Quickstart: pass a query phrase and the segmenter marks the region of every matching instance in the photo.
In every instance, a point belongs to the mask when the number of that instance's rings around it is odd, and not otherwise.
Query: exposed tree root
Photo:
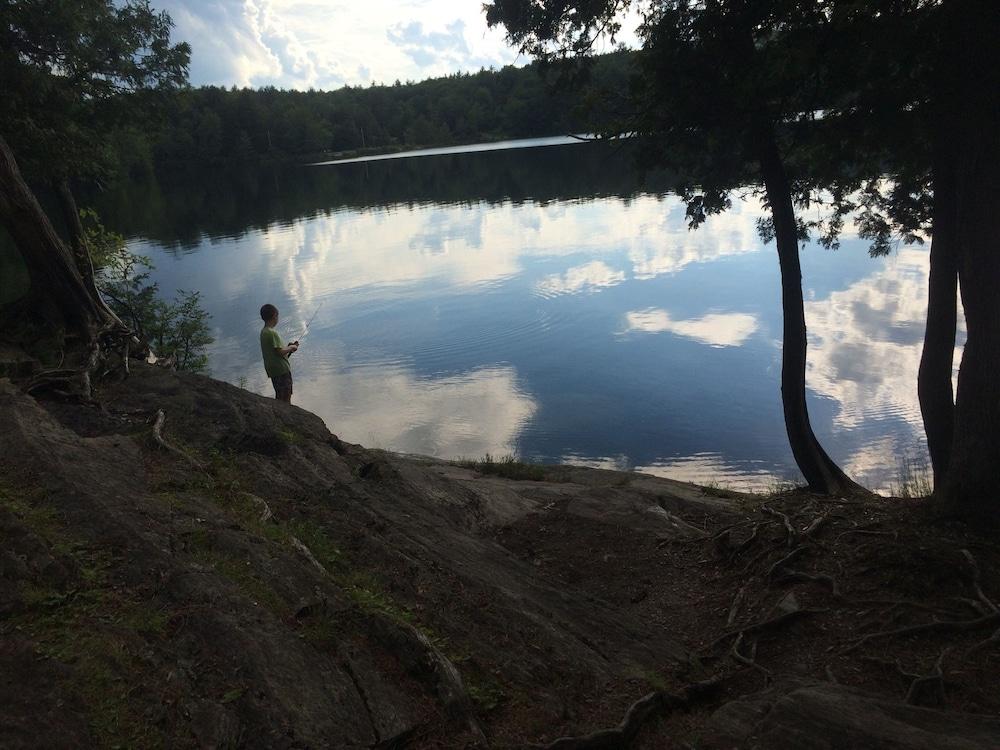
[[[769,569],[766,575],[766,580],[772,580],[779,571],[794,560],[801,556],[806,551],[806,547],[800,546],[773,564]]]
[[[730,608],[726,623],[727,627],[731,627],[735,622],[738,611],[742,603],[746,593],[747,586],[746,584],[740,588],[735,597]]]
[[[737,556],[743,552],[753,544],[758,539],[760,531],[761,524],[754,524],[751,534],[734,550],[733,557]]]
[[[860,657],[861,661],[877,665],[894,671],[904,678],[911,681],[920,679],[921,675],[909,672],[904,669],[898,659],[893,661],[866,655]]]
[[[877,605],[890,607],[886,614],[895,609],[907,607],[922,611],[927,612],[933,615],[947,615],[954,616],[954,613],[944,609],[932,606],[919,602],[908,600],[880,599],[862,599],[851,601],[855,604],[867,606],[870,605]],[[988,614],[981,612],[978,608],[973,607],[974,611],[980,614]]]
[[[995,613],[977,619],[965,621],[937,621],[904,627],[896,629],[872,633],[864,636],[842,652],[849,653],[856,650],[865,644],[873,640],[888,637],[930,632],[964,632],[977,630],[995,624],[1000,624],[1000,613]]]
[[[455,720],[463,722],[480,743],[486,744],[485,735],[476,717],[474,706],[457,668],[425,635],[412,625],[380,614],[368,614],[367,619],[374,633],[384,645],[398,657],[405,668],[416,677],[430,680],[440,701]]]
[[[315,557],[307,546],[295,536],[290,536],[289,541],[292,547],[302,554],[311,565],[323,574],[329,574],[326,569]]]
[[[800,609],[783,613],[772,618],[743,626],[723,634],[716,639],[708,647],[713,648],[730,637],[761,632],[779,627],[789,622],[803,617],[827,612],[827,609]]]
[[[269,505],[266,500],[254,494],[247,492],[242,492],[242,496],[249,500],[259,507],[261,511],[259,518],[259,522],[266,523],[273,520],[274,516]]]
[[[835,539],[835,543],[845,536],[853,534],[869,536],[890,536],[897,540],[898,540],[898,531],[885,532],[862,529],[849,529],[839,534]]]
[[[169,443],[163,436],[162,432],[165,421],[165,414],[163,410],[159,409],[156,414],[152,432],[155,441],[161,448],[182,458],[203,473],[207,473],[205,467],[198,461],[183,451]]]
[[[951,648],[946,648],[941,653],[935,663],[933,672],[929,675],[916,677],[911,683],[906,696],[906,703],[910,705],[929,706],[941,706],[944,702],[944,684],[943,661]]]
[[[826,523],[830,520],[831,512],[827,512],[817,517],[807,526],[802,530],[801,535],[806,537],[810,537],[815,533]]]
[[[832,596],[836,599],[843,598],[836,579],[832,576],[824,574],[809,574],[801,571],[788,569],[774,582],[778,583],[797,582],[814,582],[821,583],[829,587]]]
[[[719,684],[718,680],[689,685],[680,696],[661,691],[650,693],[631,704],[619,726],[609,729],[599,730],[589,734],[577,737],[561,737],[546,745],[535,744],[527,746],[541,750],[623,750],[631,745],[642,726],[652,717],[667,710],[689,707],[701,699],[714,693]]]
[[[753,645],[751,657],[747,657],[742,654],[740,650],[745,634],[741,631],[730,649],[730,655],[739,663],[743,665],[754,669],[762,673],[765,679],[765,685],[769,684],[772,676],[772,672],[756,662],[756,644]]]
[[[1000,628],[988,638],[976,644],[966,651],[963,657],[967,659],[971,656],[981,650],[995,644],[1000,644]]]
[[[986,596],[981,587],[981,573],[976,559],[968,549],[962,549],[961,553],[968,563],[971,569],[973,586],[978,599],[991,613],[1000,613],[1000,609]]]
[[[456,719],[463,722],[480,743],[486,744],[485,735],[475,715],[475,709],[457,668],[423,633],[410,624],[380,613],[364,613],[374,635],[397,657],[407,670],[419,677],[432,676],[432,681],[439,698],[448,712]],[[329,571],[317,559],[308,546],[295,536],[290,536],[290,543],[298,551],[323,575],[329,577]]]
[[[126,378],[129,374],[129,359],[133,342],[139,342],[118,319],[114,318],[97,333],[87,351],[86,359],[81,366],[64,368],[65,350],[61,354],[59,367],[38,373],[24,385],[23,390],[30,395],[42,393],[61,399],[88,402],[93,402],[93,383],[95,378],[99,380],[121,369]],[[98,367],[113,356],[117,357],[117,364],[101,373]]]
[[[766,513],[780,519],[786,532],[786,545],[792,548],[798,540],[798,533],[795,529],[788,515],[772,508],[766,505],[762,505],[761,510]]]

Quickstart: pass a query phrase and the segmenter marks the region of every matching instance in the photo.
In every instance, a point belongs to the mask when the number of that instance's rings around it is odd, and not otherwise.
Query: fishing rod
[[[315,319],[318,313],[322,306],[323,302],[320,302],[313,314],[305,324],[301,334],[295,339],[292,343],[298,344],[307,334],[312,323]]]

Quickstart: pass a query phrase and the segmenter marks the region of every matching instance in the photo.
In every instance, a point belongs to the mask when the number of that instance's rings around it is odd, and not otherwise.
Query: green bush
[[[116,314],[161,357],[175,355],[178,369],[194,372],[207,371],[208,359],[204,349],[214,341],[208,323],[210,317],[201,304],[200,292],[179,290],[173,302],[160,297],[158,285],[149,281],[153,265],[149,258],[131,252],[122,236],[104,227],[94,211],[81,211],[85,229],[85,239],[95,267],[96,281],[98,288]]]

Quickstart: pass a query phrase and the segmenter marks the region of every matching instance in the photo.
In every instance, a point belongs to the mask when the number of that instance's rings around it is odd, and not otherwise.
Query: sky
[[[169,12],[174,22],[174,41],[186,41],[192,45],[190,84],[263,87],[332,89],[350,85],[426,79],[455,72],[525,63],[529,60],[507,45],[500,29],[488,30],[481,2],[446,0],[227,0],[154,0],[154,7]]]
[[[168,11],[174,22],[173,40],[192,44],[190,79],[192,85],[216,85],[330,90],[347,85],[417,81],[458,72],[530,62],[506,43],[502,29],[488,29],[480,0],[235,0],[153,0],[155,9]],[[599,47],[610,51],[610,42]]]

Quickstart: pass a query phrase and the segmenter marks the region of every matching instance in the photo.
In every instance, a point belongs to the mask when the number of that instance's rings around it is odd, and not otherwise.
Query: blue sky
[[[481,3],[449,0],[367,0],[363,2],[308,0],[154,0],[154,6],[170,13],[175,23],[174,38],[192,44],[191,83],[224,85],[327,89],[377,82],[420,80],[453,72],[527,61],[505,43],[502,32],[487,29]]]
[[[461,71],[476,71],[483,67],[523,64],[529,60],[507,45],[501,30],[487,28],[481,0],[240,0],[152,0],[155,8],[169,12],[175,22],[174,39],[189,42],[193,47],[190,75],[192,85],[263,86],[303,89],[330,89],[373,82],[415,81]]]

